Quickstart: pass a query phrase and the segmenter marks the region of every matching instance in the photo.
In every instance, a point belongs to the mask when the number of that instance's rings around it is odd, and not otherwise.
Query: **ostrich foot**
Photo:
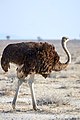
[[[33,104],[33,110],[37,111],[38,109],[37,105],[35,104]]]
[[[38,108],[34,106],[33,107],[33,108],[36,112],[38,109]]]
[[[12,107],[14,111],[15,109],[15,104],[12,104]]]
[[[34,108],[32,109],[38,112],[42,112],[43,110],[38,108]]]

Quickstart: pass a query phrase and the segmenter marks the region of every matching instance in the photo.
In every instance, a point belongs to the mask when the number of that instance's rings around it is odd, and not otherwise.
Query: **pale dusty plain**
[[[5,73],[0,66],[0,120],[74,120],[79,120],[80,118],[80,41],[78,40],[72,40],[68,42],[67,45],[72,57],[72,61],[71,63],[65,70],[58,72],[53,71],[47,79],[44,79],[42,76],[38,75],[35,76],[35,92],[37,101],[38,109],[41,109],[37,111],[33,111],[32,106],[31,95],[29,87],[27,83],[27,82],[22,84],[20,88],[17,100],[16,107],[16,111],[13,111],[12,106],[12,102],[17,84],[18,79],[16,75],[16,65],[11,64],[11,67],[8,73]],[[60,61],[65,63],[67,58],[65,53],[62,48],[61,44],[59,40],[55,41],[47,41],[49,42],[55,46],[56,50],[60,57]],[[21,41],[14,41],[0,40],[0,61],[3,50],[8,44],[18,42],[23,42]]]

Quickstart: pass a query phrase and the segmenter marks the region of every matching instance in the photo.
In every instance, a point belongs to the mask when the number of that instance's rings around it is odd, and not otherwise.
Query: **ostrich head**
[[[69,41],[69,38],[65,37],[62,37],[62,43],[65,43]]]

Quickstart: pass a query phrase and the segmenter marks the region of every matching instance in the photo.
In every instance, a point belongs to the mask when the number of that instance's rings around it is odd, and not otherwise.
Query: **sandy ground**
[[[38,75],[35,76],[35,91],[37,102],[38,107],[39,109],[38,111],[34,111],[32,108],[32,104],[30,91],[29,87],[27,83],[23,83],[21,87],[20,88],[17,100],[16,107],[16,111],[13,111],[12,106],[12,102],[15,91],[17,84],[18,78],[17,80],[16,73],[16,67],[15,65],[11,65],[11,68],[8,73],[5,74],[0,65],[0,120],[79,120],[80,118],[80,41],[74,40],[76,41],[70,41],[67,45],[72,57],[72,63],[68,66],[66,70],[58,72],[52,72],[50,76],[46,79],[45,80],[42,76]],[[55,46],[57,51],[61,58],[61,61],[64,62],[66,61],[66,56],[60,44],[60,41],[50,41],[50,43],[54,43]],[[1,55],[4,48],[7,44],[11,43],[11,41],[0,41],[0,57],[1,59]]]

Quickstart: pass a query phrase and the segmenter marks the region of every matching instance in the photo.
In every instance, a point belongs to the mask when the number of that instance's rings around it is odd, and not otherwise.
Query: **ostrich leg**
[[[23,81],[19,79],[18,81],[18,85],[17,86],[16,91],[12,104],[13,109],[15,109],[15,105],[18,93],[20,85],[21,85]]]
[[[33,108],[35,110],[37,110],[37,106],[36,101],[34,89],[34,74],[31,74],[29,79],[28,82],[28,83],[30,87],[32,100]]]

